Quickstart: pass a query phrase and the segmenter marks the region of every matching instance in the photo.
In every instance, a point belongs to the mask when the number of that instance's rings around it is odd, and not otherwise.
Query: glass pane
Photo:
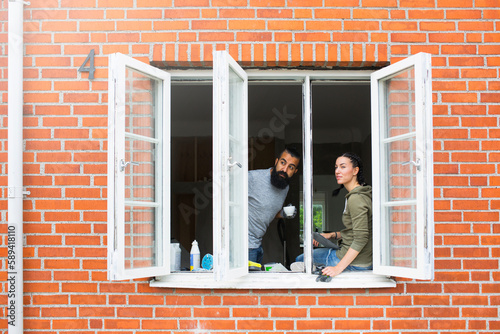
[[[385,201],[416,200],[416,173],[417,169],[410,161],[416,161],[415,138],[411,138],[407,140],[397,141],[386,144],[388,153],[388,160],[384,169],[388,174],[385,184],[387,188],[386,193],[388,197]]]
[[[243,238],[247,238],[247,234],[242,231],[243,226],[242,222],[243,206],[247,199],[244,192],[245,187],[243,183],[246,178],[242,174],[244,170],[236,164],[229,168],[229,233],[230,237],[229,244],[229,269],[240,268],[247,265],[244,262],[246,249],[243,249],[244,242]],[[244,82],[230,67],[229,72],[229,104],[229,155],[231,158],[230,164],[244,162],[246,157],[242,156],[246,151],[247,139],[244,134],[239,130],[246,121],[243,117],[244,113],[243,105],[244,93],[243,86]]]
[[[386,123],[385,127],[386,131],[385,136],[386,138],[408,133],[415,131],[415,91],[414,86],[415,82],[414,67],[399,73],[383,82],[383,88],[385,92],[385,99],[380,100],[385,110],[386,108]]]
[[[244,263],[245,257],[245,253],[247,250],[241,247],[243,240],[241,240],[242,233],[240,228],[238,228],[238,225],[241,225],[242,214],[241,206],[234,206],[230,204],[229,208],[230,222],[230,226],[233,228],[230,228],[230,232],[229,247],[231,251],[229,253],[229,268],[239,268]]]
[[[416,190],[417,183],[416,175],[417,169],[412,162],[416,163],[415,93],[414,78],[414,67],[399,73],[384,82],[382,86],[385,98],[382,102],[382,106],[385,111],[385,138],[389,139],[382,149],[383,154],[381,164],[382,171],[385,175],[382,184],[386,189],[383,200],[382,218],[387,224],[383,227],[381,261],[382,265],[410,268],[416,268],[416,226],[416,201],[417,197]],[[392,136],[408,135],[406,139],[389,141]],[[405,202],[396,206],[394,202]]]
[[[125,200],[130,201],[140,201],[155,202],[155,196],[155,144],[140,140],[135,140],[130,138],[126,138],[125,143],[125,163],[127,163],[124,170],[125,174]]]
[[[139,207],[125,206],[125,269],[132,269],[152,267],[157,265],[157,257],[155,253],[155,238],[156,234],[155,227],[155,221],[156,209],[148,207]]]
[[[151,78],[138,71],[128,68],[126,69],[126,91],[125,95],[126,117],[125,131],[133,134],[151,137],[155,137],[155,115],[157,86],[160,85],[160,81]]]
[[[386,208],[385,213],[389,219],[390,223],[386,225],[387,230],[382,235],[382,245],[388,246],[383,249],[381,261],[383,265],[395,266],[409,268],[417,268],[417,244],[416,206],[395,206]]]

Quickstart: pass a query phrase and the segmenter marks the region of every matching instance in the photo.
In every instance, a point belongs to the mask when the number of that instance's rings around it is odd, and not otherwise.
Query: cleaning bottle
[[[181,251],[179,243],[171,243],[170,259],[171,271],[180,271],[181,263]]]
[[[195,239],[192,243],[192,247],[190,253],[190,270],[192,271],[200,268],[200,252],[197,241]]]

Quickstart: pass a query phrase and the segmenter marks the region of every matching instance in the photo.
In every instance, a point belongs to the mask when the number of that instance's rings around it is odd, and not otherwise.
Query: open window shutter
[[[373,261],[375,273],[393,276],[421,279],[432,279],[434,258],[433,251],[434,222],[433,217],[433,157],[432,124],[431,58],[429,54],[420,53],[373,73],[371,77],[373,170]]]
[[[169,274],[170,208],[170,147],[168,138],[170,137],[170,74],[122,54],[117,53],[109,56],[108,149],[108,278],[114,280],[118,280]]]
[[[247,98],[248,86],[247,75],[239,65],[224,51],[215,51],[213,57],[213,182],[214,270],[215,280],[231,279],[248,273],[248,118],[247,114],[248,104]]]

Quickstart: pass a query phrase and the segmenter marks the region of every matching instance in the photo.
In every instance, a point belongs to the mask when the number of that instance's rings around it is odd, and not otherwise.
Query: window
[[[313,231],[321,233],[324,232],[328,232],[329,230],[326,217],[327,215],[327,210],[326,195],[324,191],[315,191],[313,195],[313,205],[312,209],[313,219],[312,217],[313,225]],[[304,218],[304,209],[303,204],[301,199],[300,206],[299,216],[300,224],[300,236],[301,244],[303,244]],[[303,198],[303,194],[301,192],[301,198]]]
[[[127,279],[141,277],[156,277],[152,285],[170,287],[215,288],[328,288],[391,287],[396,285],[390,276],[431,278],[433,270],[432,145],[430,73],[430,55],[420,54],[375,72],[363,71],[281,71],[243,70],[226,52],[214,52],[214,71],[163,71],[120,54],[110,55],[109,105],[108,220],[108,270],[110,279]],[[371,145],[365,147],[373,157],[372,176],[374,190],[374,249],[381,250],[374,257],[374,271],[363,273],[343,273],[327,284],[315,282],[315,277],[311,275],[313,218],[314,208],[319,205],[323,216],[330,215],[329,193],[313,187],[323,182],[313,170],[316,157],[321,155],[312,132],[314,116],[321,113],[312,110],[322,89],[337,89],[359,85],[370,96],[369,83],[371,76],[371,116],[364,120],[371,134]],[[303,207],[303,226],[306,273],[249,273],[247,263],[246,217],[247,213],[247,170],[259,163],[252,156],[256,147],[265,147],[252,137],[253,125],[247,116],[248,106],[255,102],[247,93],[260,88],[268,92],[285,88],[285,95],[299,100],[300,115],[289,124],[301,129],[301,139],[282,137],[292,141],[301,141],[303,152],[299,199]],[[190,225],[189,209],[174,215],[173,202],[177,207],[196,198],[196,194],[209,192],[203,206],[213,210],[205,215],[210,218],[212,239],[202,252],[213,254],[213,270],[206,272],[170,272],[170,236],[192,240],[195,235],[183,237],[177,222],[183,219]],[[177,88],[184,82],[191,82],[189,99],[200,98],[213,84],[213,117],[206,127],[213,130],[206,141],[197,125],[191,130],[199,135],[191,141],[173,135],[178,129],[171,123],[171,91],[176,88],[172,101],[180,99]],[[191,146],[194,160],[203,154],[198,148],[211,146],[211,168],[197,164],[193,171],[185,166],[177,166],[171,155],[182,145]],[[196,175],[189,183],[190,191],[182,190],[188,182],[176,182],[180,172]],[[283,141],[277,137],[269,146],[277,146]],[[183,115],[201,123],[203,117]],[[322,229],[331,229],[323,223],[330,220],[322,218]],[[297,236],[300,227],[297,219]]]

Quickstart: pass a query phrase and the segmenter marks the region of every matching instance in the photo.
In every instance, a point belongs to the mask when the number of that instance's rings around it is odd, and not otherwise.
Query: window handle
[[[403,162],[402,165],[406,165],[410,164],[414,165],[417,169],[418,170],[420,171],[421,167],[420,159],[417,158],[416,161],[411,161]]]
[[[139,162],[127,161],[126,163],[122,158],[120,161],[120,170],[122,173],[125,169],[127,165],[139,166]]]
[[[231,163],[232,157],[229,157],[228,160],[228,169],[230,170],[232,167],[237,166],[240,168],[244,167],[242,165],[242,164],[236,161],[233,163]]]

